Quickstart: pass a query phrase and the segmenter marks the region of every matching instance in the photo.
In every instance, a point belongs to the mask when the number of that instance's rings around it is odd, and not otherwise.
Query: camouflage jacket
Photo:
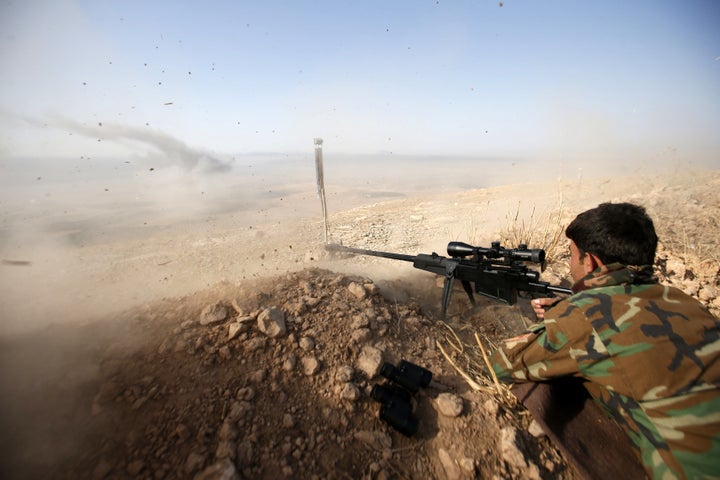
[[[533,326],[523,335],[505,341],[492,355],[493,368],[500,379],[506,382],[542,381],[569,375],[583,378],[590,394],[623,429],[637,448],[641,461],[651,478],[720,478],[720,323],[698,302],[677,289],[659,284],[648,273],[652,269],[611,264],[598,269],[574,285],[575,294],[559,302],[546,313],[544,321]]]

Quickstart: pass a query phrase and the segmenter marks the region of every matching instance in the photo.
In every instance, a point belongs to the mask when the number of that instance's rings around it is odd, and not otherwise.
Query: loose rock
[[[462,414],[463,408],[463,401],[461,397],[450,393],[440,393],[437,398],[437,406],[441,414],[448,417],[456,417]]]
[[[204,470],[195,477],[194,480],[240,480],[240,477],[233,462],[227,458],[212,465]]]
[[[270,338],[274,338],[286,335],[285,315],[283,311],[274,307],[263,310],[258,316],[257,323],[258,321],[258,328]]]
[[[319,371],[320,367],[320,363],[317,358],[313,357],[305,357],[302,359],[303,371],[306,376],[310,376],[315,375]]]
[[[364,287],[364,286],[356,282],[353,282],[348,285],[348,290],[358,299],[362,300],[367,296],[367,292]]]
[[[365,374],[369,379],[373,379],[379,372],[383,362],[383,358],[382,351],[372,346],[364,346],[357,361],[357,368]]]
[[[220,302],[213,304],[209,305],[203,309],[200,315],[199,323],[202,325],[207,325],[225,321],[228,315],[227,307]]]

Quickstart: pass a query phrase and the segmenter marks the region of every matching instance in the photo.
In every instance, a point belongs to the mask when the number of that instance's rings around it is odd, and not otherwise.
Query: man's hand
[[[545,315],[546,310],[561,300],[561,299],[556,297],[554,298],[539,298],[531,300],[531,305],[536,314],[536,315],[539,320],[543,320]]]

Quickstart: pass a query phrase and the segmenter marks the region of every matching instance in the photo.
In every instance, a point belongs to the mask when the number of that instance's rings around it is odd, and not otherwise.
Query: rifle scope
[[[516,260],[530,262],[540,264],[544,263],[546,255],[544,249],[528,249],[526,244],[521,244],[517,249],[508,249],[501,247],[499,242],[492,242],[491,248],[472,246],[466,243],[453,241],[455,242],[449,242],[447,249],[448,255],[455,258],[460,257],[466,257],[471,255],[491,259],[503,258],[509,261]]]

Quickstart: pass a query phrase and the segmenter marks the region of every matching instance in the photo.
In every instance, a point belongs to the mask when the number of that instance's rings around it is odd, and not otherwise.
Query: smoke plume
[[[138,143],[153,148],[163,154],[169,162],[181,166],[183,169],[213,173],[227,171],[231,168],[229,162],[219,159],[209,151],[193,148],[169,134],[147,127],[139,127],[119,124],[105,123],[94,125],[88,125],[66,118],[61,117],[54,120],[51,125],[89,138],[113,141],[123,144]]]

